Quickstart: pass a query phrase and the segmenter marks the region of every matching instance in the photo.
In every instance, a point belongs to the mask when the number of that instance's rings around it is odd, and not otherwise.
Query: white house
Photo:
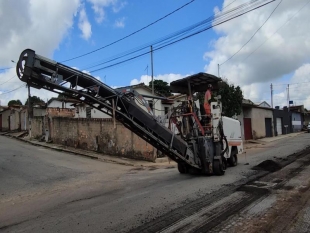
[[[77,100],[73,99],[57,98],[52,98],[48,101],[47,106],[47,108],[62,108],[75,109],[75,114],[74,118],[108,118],[111,116],[109,116],[95,108],[89,106],[85,104],[81,103]]]
[[[130,88],[134,90],[140,94],[140,95],[144,96],[144,95],[148,96],[152,96],[162,98],[164,98],[164,96],[157,93],[152,94],[152,89],[143,83],[140,83],[140,84],[128,86],[117,88],[118,89],[126,89]],[[152,98],[150,97],[144,97],[145,100],[149,102],[148,103],[151,109],[153,109],[154,106],[154,111],[153,111],[155,116],[165,115],[165,110],[161,102],[161,99]],[[142,108],[146,111],[148,110],[143,106],[141,105]],[[137,102],[136,100],[137,104],[140,104]]]
[[[271,108],[271,107],[266,101],[263,101],[263,102],[255,104],[260,107]]]

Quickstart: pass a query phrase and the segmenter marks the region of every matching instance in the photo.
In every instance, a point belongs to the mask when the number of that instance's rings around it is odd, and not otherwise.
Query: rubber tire
[[[228,158],[228,164],[232,167],[233,167],[237,166],[238,162],[238,158],[236,154],[232,154],[230,158]]]
[[[226,163],[222,160],[214,160],[213,163],[213,171],[215,175],[220,176],[224,175],[226,170]]]
[[[182,163],[178,163],[178,169],[179,173],[184,174],[188,173],[188,169],[186,165],[187,164]]]

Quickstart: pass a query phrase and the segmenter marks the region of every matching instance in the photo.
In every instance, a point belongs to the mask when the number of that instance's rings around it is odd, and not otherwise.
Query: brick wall
[[[63,108],[52,108],[50,107],[46,109],[46,112],[48,116],[53,117],[74,117],[75,115],[75,109]]]
[[[84,149],[101,152],[105,154],[123,156],[123,157],[154,161],[153,151],[153,147],[142,139],[131,132],[120,123],[116,122],[116,127],[114,128],[112,119],[88,119],[82,118],[78,119],[74,118],[69,118],[55,117],[53,118],[48,118],[49,131],[51,138],[54,143],[66,145],[72,147]],[[32,134],[34,138],[40,132],[42,136],[43,118],[33,119],[32,128]]]

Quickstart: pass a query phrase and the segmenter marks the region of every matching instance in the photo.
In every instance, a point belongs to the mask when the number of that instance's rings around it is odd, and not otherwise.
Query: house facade
[[[21,130],[27,128],[27,124],[25,121],[25,117],[27,117],[27,107],[25,106],[19,106],[15,106],[5,107],[1,107],[0,110],[0,122],[1,120],[0,127],[0,131],[10,131]]]
[[[291,112],[289,112],[287,107],[282,108],[284,109],[279,109],[278,105],[273,111],[274,125],[275,136],[277,136],[290,133],[292,132],[292,117]]]
[[[255,105],[252,101],[248,100],[243,100],[242,107],[242,111],[240,115],[236,117],[241,123],[242,134],[243,136],[243,140],[260,139],[258,138],[270,137],[274,136],[273,121],[273,112],[271,108],[268,108]]]

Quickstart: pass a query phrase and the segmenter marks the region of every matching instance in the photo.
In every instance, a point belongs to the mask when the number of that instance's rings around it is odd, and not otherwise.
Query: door
[[[265,118],[265,123],[266,137],[272,137],[272,122],[271,118]]]
[[[252,134],[251,119],[252,118],[244,118],[244,134],[245,140],[249,140],[253,139]]]
[[[2,131],[2,114],[0,114],[0,131]]]
[[[276,125],[277,131],[277,135],[282,135],[282,119],[280,118],[276,118]]]

